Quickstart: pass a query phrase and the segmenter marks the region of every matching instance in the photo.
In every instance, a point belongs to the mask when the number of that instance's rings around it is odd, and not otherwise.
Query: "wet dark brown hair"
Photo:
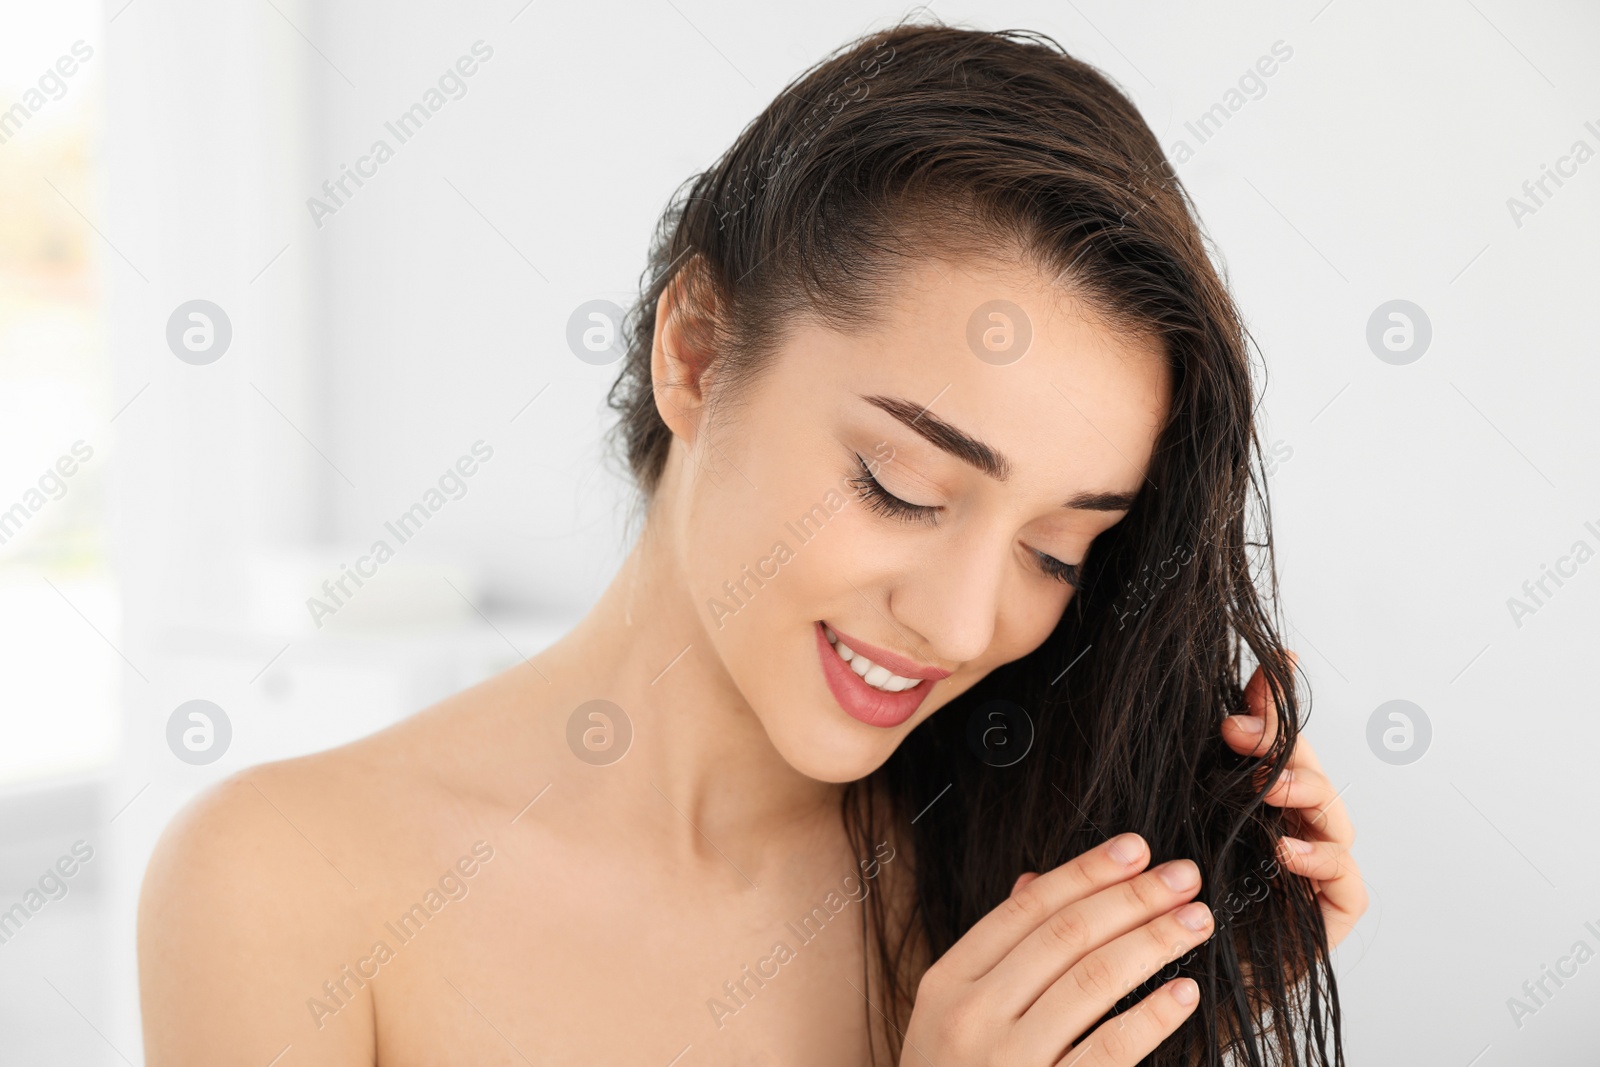
[[[615,433],[645,502],[655,493],[673,435],[660,418],[649,369],[658,297],[672,284],[723,400],[757,377],[800,315],[844,331],[865,326],[909,259],[1003,256],[1039,269],[1113,325],[1158,340],[1172,369],[1173,399],[1143,486],[1128,516],[1094,541],[1080,587],[1053,633],[1036,652],[998,669],[915,729],[876,773],[845,787],[842,817],[861,856],[886,836],[909,844],[912,911],[893,915],[879,892],[863,911],[868,1032],[896,1058],[921,971],[1007,896],[1022,871],[1046,871],[1123,831],[1137,831],[1151,844],[1152,864],[1183,856],[1198,863],[1217,930],[1204,944],[1125,996],[1108,1019],[1180,972],[1198,980],[1201,1005],[1145,1064],[1308,1064],[1343,1063],[1338,1000],[1321,913],[1308,882],[1277,867],[1274,840],[1293,829],[1262,797],[1287,762],[1302,723],[1291,664],[1283,646],[1247,331],[1210,255],[1190,200],[1140,113],[1112,82],[1043,34],[904,23],[853,42],[791,82],[714,165],[677,191],[660,222],[641,293],[627,323],[628,352],[608,401],[621,417]],[[1219,737],[1222,717],[1242,711],[1245,649],[1272,683],[1282,730],[1266,758],[1240,758]],[[980,738],[998,708],[1026,756],[998,758]]]

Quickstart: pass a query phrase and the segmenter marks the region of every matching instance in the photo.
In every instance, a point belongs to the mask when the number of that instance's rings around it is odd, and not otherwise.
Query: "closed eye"
[[[870,509],[906,521],[913,521],[933,525],[937,523],[937,512],[942,509],[937,506],[918,505],[907,502],[888,492],[877,480],[861,456],[857,452],[858,473],[848,481],[858,489],[858,494]]]
[[[1070,585],[1075,589],[1081,589],[1081,565],[1066,563],[1045,554],[1034,550],[1041,563],[1041,567],[1050,575]]]
[[[860,455],[856,453],[857,473],[848,482],[858,489],[858,494],[871,510],[904,521],[936,525],[938,512],[943,510],[941,506],[918,505],[905,501],[886,490],[876,478]],[[1081,567],[1077,564],[1066,563],[1036,550],[1031,550],[1045,574],[1070,585],[1075,589],[1081,588]]]

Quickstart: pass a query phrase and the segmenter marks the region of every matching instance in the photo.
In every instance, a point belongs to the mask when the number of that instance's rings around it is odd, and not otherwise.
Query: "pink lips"
[[[902,657],[850,637],[834,628],[835,635],[854,651],[858,651],[873,662],[902,677],[923,679],[914,687],[895,693],[886,692],[868,685],[842,660],[829,642],[822,621],[813,625],[824,677],[835,699],[846,713],[866,724],[883,728],[894,728],[912,717],[931,689],[933,682],[948,676],[950,672],[917,664]]]

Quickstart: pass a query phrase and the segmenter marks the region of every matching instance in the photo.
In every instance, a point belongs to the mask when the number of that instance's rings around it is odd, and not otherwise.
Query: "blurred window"
[[[7,32],[0,36],[0,725],[0,786],[94,770],[109,762],[117,746],[116,683],[121,676],[120,607],[107,553],[106,482],[116,411],[104,325],[102,262],[107,255],[102,154],[103,91],[102,12],[89,0],[51,0],[46,4],[16,5],[7,14]]]

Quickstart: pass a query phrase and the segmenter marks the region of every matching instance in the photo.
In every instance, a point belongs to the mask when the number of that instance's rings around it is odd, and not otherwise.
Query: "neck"
[[[806,837],[837,825],[842,786],[805,777],[788,764],[771,744],[763,726],[719,662],[670,544],[647,528],[600,599],[572,631],[533,660],[550,682],[562,720],[582,703],[601,697],[621,707],[632,727],[632,738],[624,758],[592,769],[572,760],[571,772],[593,790],[590,810],[609,818],[641,819],[667,847],[731,863],[748,880],[759,882],[758,871],[792,852],[797,833]]]

